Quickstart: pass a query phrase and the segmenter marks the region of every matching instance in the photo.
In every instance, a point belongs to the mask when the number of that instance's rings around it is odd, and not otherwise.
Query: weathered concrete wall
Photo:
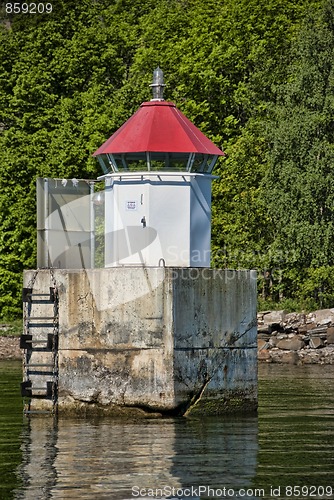
[[[115,411],[134,408],[147,411],[192,413],[202,411],[213,413],[238,409],[256,409],[257,403],[256,275],[251,271],[228,271],[197,268],[162,268],[120,267],[105,269],[83,270],[53,270],[53,278],[59,291],[59,410],[83,409]],[[39,270],[33,284],[34,291],[45,292],[52,284],[49,270]],[[24,277],[25,287],[34,277],[33,271],[26,271]],[[38,400],[32,404],[39,407],[44,403]],[[38,314],[38,304],[35,308],[34,315]]]
[[[216,270],[180,269],[173,282],[174,314],[175,321],[174,336],[174,366],[175,396],[180,405],[188,402],[188,411],[218,413],[237,409],[242,410],[252,409],[257,401],[256,304],[256,273],[251,271]]]

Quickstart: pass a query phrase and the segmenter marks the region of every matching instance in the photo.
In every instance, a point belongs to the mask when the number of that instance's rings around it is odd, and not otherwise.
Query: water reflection
[[[187,497],[198,497],[196,489],[200,486],[215,489],[231,486],[235,488],[249,485],[256,471],[257,461],[257,418],[225,419],[208,419],[196,420],[176,419],[124,421],[107,419],[97,420],[60,419],[56,422],[46,418],[32,418],[24,430],[22,451],[23,459],[19,472],[24,487],[15,493],[15,499],[83,499],[87,498],[124,500],[128,498],[157,496],[171,496],[193,486],[193,495]],[[206,498],[206,494],[202,491],[201,498]]]
[[[46,499],[51,498],[51,492],[57,480],[57,472],[55,466],[55,461],[57,453],[58,429],[57,421],[51,418],[43,419],[36,418],[35,420],[27,419],[22,432],[21,446],[22,454],[22,462],[18,469],[18,474],[23,485],[22,490],[16,492],[15,498],[20,499],[32,498],[39,499]]]
[[[294,486],[314,485],[318,487],[329,487],[325,495],[311,495],[306,497],[334,499],[334,366],[319,366],[315,365],[301,366],[290,366],[260,365],[259,370],[260,391],[259,396],[259,448],[257,472],[254,484],[267,489],[271,486],[282,487],[283,492],[285,487]],[[280,498],[286,498],[283,494]]]
[[[13,485],[18,485],[18,479],[15,473],[17,465],[22,462],[21,443],[22,415],[22,400],[19,389],[19,382],[22,378],[22,364],[18,362],[0,361],[0,480],[0,499],[9,500],[12,498],[12,493]]]
[[[158,420],[66,419],[61,418],[57,421],[43,417],[22,418],[22,401],[19,394],[20,364],[14,369],[0,363],[0,499],[63,499],[104,499],[119,500],[139,498],[153,498],[152,489],[170,487],[161,493],[161,497],[174,489],[204,486],[219,489],[231,487],[236,491],[241,487],[254,491],[241,498],[257,500],[275,498],[270,492],[281,488],[280,499],[292,498],[291,494],[285,495],[285,487],[316,486],[316,493],[321,493],[321,487],[329,486],[333,489],[324,495],[300,496],[300,498],[319,498],[334,499],[334,366],[292,366],[263,365],[259,367],[259,418],[167,419]],[[208,498],[205,493],[190,495],[182,498]],[[211,494],[209,498],[224,498],[224,496]]]

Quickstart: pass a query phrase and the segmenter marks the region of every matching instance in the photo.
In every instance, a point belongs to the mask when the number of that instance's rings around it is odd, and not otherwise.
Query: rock
[[[308,330],[307,327],[307,325],[305,324],[303,324],[297,327],[297,329],[299,334],[306,334]]]
[[[306,327],[307,331],[314,329],[315,329],[317,325],[316,324],[316,323],[312,321],[313,322],[307,323],[306,322]]]
[[[290,313],[285,315],[284,322],[284,327],[287,328],[293,328],[297,329],[301,325],[305,324],[305,314],[301,313]]]
[[[297,352],[293,351],[286,351],[274,350],[270,353],[272,361],[272,362],[281,363],[293,364],[297,364],[299,360],[299,358]]]
[[[288,338],[288,335],[283,333],[279,333],[279,335],[278,333],[276,337],[278,341],[279,340],[280,340]]]
[[[269,311],[262,311],[257,313],[257,318],[258,322],[262,322],[263,324],[263,320],[264,316],[265,315],[271,312],[272,311],[267,310]]]
[[[271,336],[268,342],[271,347],[275,347],[279,341],[276,336],[272,336],[272,338]]]
[[[258,333],[257,337],[258,341],[259,339],[266,340],[266,341],[269,340],[270,336],[269,334],[265,333]]]
[[[274,311],[266,312],[263,315],[263,320],[265,324],[270,324],[270,325],[282,323],[285,317],[286,313],[286,311],[282,310],[278,311]]]
[[[264,340],[265,342],[269,342],[270,336],[268,335],[264,335],[263,333],[259,335],[258,334],[257,340]]]
[[[280,349],[296,351],[302,349],[304,346],[304,342],[296,336],[293,337],[295,338],[284,339],[280,340],[277,344],[276,347]]]
[[[318,352],[313,350],[309,350],[302,353],[300,353],[299,358],[301,363],[304,364],[314,364],[319,363],[319,356]]]
[[[326,338],[327,330],[327,328],[324,324],[323,326],[319,326],[315,328],[308,331],[308,334],[311,336],[323,336],[323,338]]]
[[[259,335],[261,333],[265,333],[269,334],[269,326],[267,325],[260,325],[257,330]]]
[[[264,311],[258,315],[259,326],[258,331],[258,361],[297,364],[329,364],[334,365],[334,308],[315,311],[307,315],[298,313],[290,313],[288,314],[284,311]],[[277,321],[284,318],[279,322]]]
[[[326,336],[327,340],[327,344],[334,344],[334,327],[329,327],[327,330]]]
[[[327,347],[323,349],[325,362],[328,364],[334,365],[334,346],[327,346]]]
[[[17,360],[22,359],[22,352],[24,352],[20,349],[20,345],[19,338],[20,337],[0,336],[0,359],[15,359]]]
[[[264,339],[258,339],[257,344],[258,349],[259,351],[267,348],[268,346],[268,342]]]
[[[327,364],[334,365],[334,347],[324,347],[317,349],[309,349],[308,351],[304,350],[300,351],[299,354],[300,360],[302,364],[312,364],[329,365]]]
[[[316,349],[322,347],[323,347],[324,344],[321,338],[319,337],[311,337],[309,342],[309,346],[314,349]]]
[[[334,309],[322,309],[324,310],[319,310],[315,311],[310,315],[315,323],[320,326],[320,325],[324,325],[334,323]]]
[[[263,350],[259,350],[258,355],[258,359],[259,361],[263,361],[270,362],[271,360],[270,351],[267,349],[261,349]]]
[[[284,352],[282,353],[281,362],[284,363],[293,364],[297,364],[299,360],[298,354],[294,351],[287,351],[289,352]]]

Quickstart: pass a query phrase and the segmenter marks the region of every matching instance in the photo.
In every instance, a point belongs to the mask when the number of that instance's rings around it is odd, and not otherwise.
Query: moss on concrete
[[[192,405],[190,405],[185,413],[185,416],[191,416],[204,415],[208,416],[224,414],[239,413],[256,413],[258,405],[257,400],[245,394],[233,393],[223,398],[209,398],[203,397],[198,400]]]

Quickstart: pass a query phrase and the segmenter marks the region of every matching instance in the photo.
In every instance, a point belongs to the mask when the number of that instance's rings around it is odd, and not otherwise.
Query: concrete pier
[[[103,269],[79,270],[45,269],[24,272],[24,287],[33,288],[34,293],[44,293],[52,286],[57,286],[59,297],[58,392],[58,410],[63,413],[86,412],[116,414],[120,413],[194,415],[203,413],[216,414],[234,411],[254,411],[257,407],[257,353],[256,272],[212,269],[206,268],[116,267]],[[41,399],[32,399],[31,408],[41,409],[51,402]],[[42,363],[45,355],[42,349],[32,354],[38,362]],[[32,305],[34,317],[42,314],[39,303]]]

